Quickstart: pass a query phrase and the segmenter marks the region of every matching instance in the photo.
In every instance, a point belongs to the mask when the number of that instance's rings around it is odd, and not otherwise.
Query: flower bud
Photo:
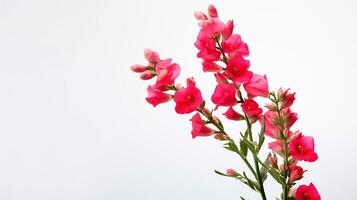
[[[207,20],[208,18],[204,13],[200,11],[196,11],[195,13],[194,11],[194,17],[198,20]]]
[[[208,8],[208,15],[213,18],[217,18],[218,16],[217,10],[216,9],[214,5],[210,4]]]
[[[291,166],[290,169],[290,171],[289,182],[292,183],[296,181],[301,179],[303,176],[304,170],[299,166],[293,165],[295,166]]]
[[[232,176],[236,176],[240,174],[235,171],[236,170],[231,169],[227,169],[226,172],[227,175]]]
[[[156,73],[154,71],[150,70],[147,70],[143,72],[140,74],[140,79],[144,80],[148,80],[154,78],[152,77],[156,76]]]
[[[139,73],[143,72],[147,70],[147,67],[142,65],[136,64],[138,65],[135,65],[131,66],[131,70],[134,72]]]
[[[147,60],[151,63],[157,63],[160,59],[158,53],[150,49],[146,49],[148,48],[144,49],[144,55],[146,59]]]

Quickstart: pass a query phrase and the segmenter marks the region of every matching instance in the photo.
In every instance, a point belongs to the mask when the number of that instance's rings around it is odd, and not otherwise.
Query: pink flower
[[[242,56],[246,56],[250,54],[249,53],[248,46],[241,40],[241,36],[238,34],[232,34],[228,39],[222,42],[222,47],[224,52],[227,53],[238,52],[238,54]]]
[[[144,48],[144,55],[146,59],[147,60],[152,63],[157,63],[160,59],[158,53],[150,49],[146,48],[145,50]]]
[[[222,32],[222,36],[224,40],[227,40],[232,34],[234,27],[233,20],[229,20],[229,22],[228,20]]]
[[[268,144],[268,148],[272,150],[274,152],[282,156],[283,156],[283,144],[282,140],[277,140],[273,142],[271,142]]]
[[[230,176],[235,176],[239,174],[233,169],[227,169],[226,172],[226,174]]]
[[[146,71],[148,68],[145,66],[137,64],[138,65],[135,65],[131,66],[131,70],[134,72],[139,73]]]
[[[207,20],[208,18],[204,13],[200,11],[196,11],[195,13],[194,11],[194,17],[198,20]]]
[[[297,118],[297,113],[292,112],[290,108],[287,108],[283,110],[282,109],[281,116],[284,121],[284,126],[285,128],[289,128],[297,121],[298,117]]]
[[[307,161],[310,162],[316,161],[318,159],[318,155],[314,152],[314,140],[312,137],[308,136],[303,136],[300,132],[298,135],[294,137],[294,138],[289,144],[289,149],[293,158],[300,161],[301,160]]]
[[[153,78],[155,75],[156,77],[156,73],[154,71],[150,70],[147,70],[143,72],[140,74],[140,79],[145,80],[149,80]]]
[[[208,8],[208,15],[213,18],[217,18],[218,16],[217,10],[216,9],[214,5],[210,4]]]
[[[216,18],[210,18],[210,19],[202,21],[201,22],[200,24],[202,33],[206,36],[210,38],[213,38],[219,35],[224,30],[225,26],[225,25],[220,19]]]
[[[241,105],[243,112],[249,116],[250,116],[254,117],[259,115],[262,114],[263,110],[260,108],[259,107],[258,102],[257,104],[254,100],[250,99],[246,99]]]
[[[313,184],[311,183],[310,182],[309,186],[305,185],[301,185],[297,188],[296,193],[296,200],[321,200],[321,198],[317,190]]]
[[[215,73],[214,75],[216,79],[216,82],[219,84],[228,84],[229,83],[226,77],[221,73]]]
[[[280,106],[282,110],[283,109],[291,106],[295,100],[295,93],[288,93],[289,89],[285,90],[284,90],[281,88],[278,90],[277,97],[280,102]]]
[[[185,114],[190,113],[196,110],[203,102],[203,99],[200,91],[197,87],[190,85],[185,88],[178,89],[175,94],[173,98],[176,104],[175,109],[176,112],[180,114]]]
[[[155,107],[159,104],[167,102],[171,100],[172,98],[172,96],[161,91],[155,89],[151,86],[148,86],[147,91],[148,93],[148,97],[146,99],[147,102],[151,104]]]
[[[197,57],[207,61],[216,61],[220,59],[221,53],[220,51],[216,49],[216,44],[214,40],[206,35],[206,33],[202,30],[201,30],[195,43],[196,44],[194,44],[199,51],[197,55]]]
[[[236,94],[236,89],[234,85],[235,84],[218,84],[215,89],[214,93],[211,98],[212,102],[216,104],[216,108],[217,110],[218,106],[232,106],[236,104],[237,103]]]
[[[222,114],[225,115],[227,119],[233,120],[237,121],[245,119],[244,118],[244,116],[243,116],[237,112],[231,107],[229,107],[227,111],[224,113]]]
[[[303,177],[304,171],[301,167],[296,165],[292,165],[291,167],[290,165],[290,171],[289,182],[292,183],[296,181],[301,179]]]
[[[165,87],[168,86],[174,85],[175,81],[175,79],[179,76],[180,72],[180,67],[178,64],[174,63],[169,63],[171,62],[171,58],[167,60],[159,61],[156,67],[156,71],[157,75],[158,75],[157,80],[154,86],[157,89],[161,90],[165,90]]]
[[[269,93],[268,87],[268,83],[267,79],[265,75],[263,76],[258,74],[254,74],[250,81],[246,83],[243,85],[249,96],[252,97],[260,96],[263,97],[268,97]]]
[[[216,63],[211,61],[206,61],[206,60],[202,62],[203,67],[203,71],[206,72],[218,72],[222,71],[222,66],[221,66]]]
[[[279,138],[280,130],[278,123],[278,117],[277,112],[272,111],[268,111],[264,114],[264,118],[260,120],[261,125],[264,126],[263,121],[265,121],[265,135],[266,135],[273,138]]]
[[[248,71],[249,65],[250,67],[250,62],[247,60],[245,60],[241,57],[237,57],[227,62],[227,68],[224,74],[231,79],[236,83],[244,83],[248,82],[252,78],[253,74],[252,72]]]
[[[215,133],[214,132],[211,128],[210,128],[205,125],[199,113],[197,113],[192,117],[191,122],[192,120],[192,128],[191,135],[192,133],[192,138],[194,138],[198,136],[209,136]]]

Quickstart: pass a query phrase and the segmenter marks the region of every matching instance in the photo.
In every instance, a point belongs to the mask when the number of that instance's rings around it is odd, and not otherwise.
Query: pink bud
[[[216,79],[216,82],[219,84],[225,84],[229,83],[226,77],[221,73],[215,73],[214,75]]]
[[[231,36],[234,28],[233,20],[229,20],[226,24],[225,27],[222,32],[223,39],[226,40]]]
[[[140,74],[140,78],[143,80],[148,80],[152,78],[156,75],[154,71],[150,70],[148,70],[144,71],[144,72]]]
[[[245,118],[242,115],[237,112],[231,107],[229,107],[229,109],[224,113],[222,114],[225,115],[227,119],[233,120],[237,121],[242,120]]]
[[[157,63],[160,59],[158,53],[150,49],[146,49],[148,48],[144,49],[144,55],[146,59],[147,60],[152,63]]]
[[[193,77],[189,78],[187,78],[186,83],[187,86],[195,86],[196,84],[196,82],[195,82]]]
[[[134,72],[139,73],[143,72],[147,70],[147,67],[142,65],[136,64],[138,65],[135,65],[131,66],[131,70]]]
[[[200,11],[196,11],[195,13],[194,11],[194,15],[197,20],[207,20],[208,18],[204,13]]]
[[[205,72],[218,72],[222,71],[222,67],[216,63],[212,61],[203,61],[202,64],[204,73]]]
[[[230,140],[228,139],[230,138],[226,135],[221,133],[217,133],[214,137],[216,139],[220,141]]]
[[[217,18],[218,16],[217,10],[216,9],[214,5],[210,4],[208,8],[208,15],[213,18]]]
[[[297,166],[295,165],[290,167],[290,171],[289,182],[292,183],[296,181],[301,179],[303,177],[304,171],[300,166]]]
[[[276,166],[277,164],[277,157],[269,156],[269,158],[268,158],[270,166]]]
[[[226,174],[230,176],[235,176],[239,174],[235,171],[236,170],[231,169],[227,169],[226,172]]]

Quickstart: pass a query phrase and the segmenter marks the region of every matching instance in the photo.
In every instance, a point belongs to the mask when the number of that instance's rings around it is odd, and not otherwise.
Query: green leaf
[[[259,135],[259,139],[257,151],[259,152],[265,140],[265,134],[264,136],[266,126],[265,125],[265,120],[263,117],[263,126],[261,128]]]
[[[260,169],[260,174],[263,182],[264,184],[264,182],[267,178],[268,169],[265,167],[268,167],[269,161],[269,157],[271,154],[269,153],[264,162],[265,166],[262,166]]]
[[[246,157],[247,155],[248,148],[247,147],[244,141],[242,139],[240,142],[240,149],[243,156]]]

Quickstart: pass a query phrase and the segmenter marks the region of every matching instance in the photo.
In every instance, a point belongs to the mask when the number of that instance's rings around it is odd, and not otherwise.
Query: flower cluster
[[[194,16],[199,22],[200,31],[194,44],[198,50],[197,57],[201,59],[204,72],[213,73],[216,81],[215,88],[211,96],[211,100],[215,105],[214,109],[206,108],[206,102],[203,98],[200,90],[196,85],[194,78],[187,78],[185,86],[175,82],[180,72],[180,66],[169,59],[160,59],[159,53],[145,48],[144,55],[149,64],[145,65],[132,65],[131,70],[140,74],[140,79],[147,80],[157,77],[155,83],[147,87],[148,94],[146,101],[154,106],[174,100],[175,110],[177,114],[188,114],[193,113],[191,120],[192,125],[191,138],[211,136],[218,140],[226,142],[223,147],[238,154],[247,166],[253,178],[247,176],[246,172],[240,173],[230,168],[224,173],[216,171],[220,175],[231,177],[239,180],[260,194],[263,200],[266,198],[264,183],[269,173],[282,187],[283,191],[281,195],[282,200],[292,199],[301,200],[319,200],[320,197],[314,185],[301,185],[297,189],[292,187],[302,178],[305,171],[298,165],[299,161],[313,162],[318,159],[314,149],[314,141],[312,137],[302,135],[299,131],[292,132],[291,128],[297,119],[297,114],[291,111],[291,107],[295,99],[295,93],[291,93],[287,90],[280,89],[276,92],[269,92],[267,77],[251,71],[250,62],[247,58],[249,54],[248,46],[239,34],[235,33],[233,19],[225,23],[219,18],[217,10],[213,5],[209,5],[207,15],[203,12],[195,12]],[[219,107],[224,108],[222,115],[229,120],[245,122],[247,129],[240,134],[239,144],[227,133],[221,120],[216,113]],[[267,145],[273,152],[267,156],[265,161],[260,160],[258,154],[265,140],[265,136],[275,139]],[[266,99],[272,101],[265,106],[268,110],[263,114],[263,109],[258,103],[257,98]],[[253,133],[252,126],[261,124],[261,131],[258,135]],[[278,157],[282,158],[282,163],[279,167]],[[252,157],[254,168],[249,157],[249,152]]]

